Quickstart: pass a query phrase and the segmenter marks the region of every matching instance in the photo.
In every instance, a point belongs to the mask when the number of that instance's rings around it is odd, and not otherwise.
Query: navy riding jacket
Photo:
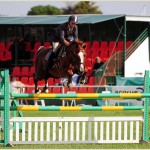
[[[69,28],[68,26],[68,22],[66,22],[62,24],[57,27],[56,30],[58,34],[58,38],[59,38],[61,43],[64,44],[64,42],[63,41],[67,39],[70,39],[72,36],[75,40],[75,38],[78,38],[78,28],[76,24],[74,28]]]

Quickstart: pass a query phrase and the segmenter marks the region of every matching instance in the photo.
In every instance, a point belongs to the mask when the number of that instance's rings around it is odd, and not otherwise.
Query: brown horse
[[[45,86],[42,91],[43,92],[48,92],[48,86],[47,82],[48,78],[56,78],[54,79],[61,78],[68,78],[68,82],[66,86],[70,87],[72,80],[72,75],[76,73],[76,74],[80,75],[82,72],[83,76],[85,76],[84,67],[84,60],[86,45],[84,42],[80,41],[72,41],[69,46],[64,49],[66,55],[60,56],[54,61],[52,61],[53,63],[52,67],[48,69],[50,70],[48,71],[46,71],[45,67],[47,63],[46,57],[49,52],[53,50],[50,48],[45,48],[43,47],[38,50],[37,56],[35,64],[35,73],[34,77],[35,89],[35,93],[39,92],[38,85],[38,81],[44,79],[45,81]],[[83,77],[82,79],[84,80],[85,78]]]

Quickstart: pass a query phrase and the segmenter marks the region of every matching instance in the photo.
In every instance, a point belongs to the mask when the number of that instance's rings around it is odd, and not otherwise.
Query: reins
[[[75,51],[76,50],[72,51],[73,52],[70,54],[74,54],[72,55],[71,56],[73,61],[74,67],[78,68],[75,58],[78,56],[80,58],[78,54],[80,53],[76,54]],[[80,62],[79,64],[84,64]],[[73,56],[77,55],[76,56],[76,57]]]

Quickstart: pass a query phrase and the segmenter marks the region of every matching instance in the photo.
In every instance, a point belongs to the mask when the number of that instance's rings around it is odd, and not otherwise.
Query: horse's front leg
[[[67,73],[68,71],[68,81],[65,83],[64,84],[65,87],[70,87],[72,85],[72,81],[73,71],[70,69],[68,69]]]
[[[70,75],[68,79],[67,86],[68,87],[72,86],[72,75]]]
[[[49,79],[45,79],[45,85],[43,89],[42,88],[42,93],[48,93],[49,92],[48,89],[48,84],[47,80]]]
[[[79,75],[78,82],[78,83],[83,84],[87,83],[86,82],[86,78],[87,70],[85,70],[82,75]]]

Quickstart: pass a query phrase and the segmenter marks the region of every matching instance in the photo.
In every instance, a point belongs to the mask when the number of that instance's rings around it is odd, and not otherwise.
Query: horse
[[[43,89],[42,88],[42,93],[48,92],[48,84],[47,82],[48,78],[52,78],[56,79],[61,78],[68,78],[68,82],[64,86],[70,87],[71,85],[73,73],[74,74],[82,75],[82,77],[80,81],[83,85],[85,82],[85,77],[86,73],[84,70],[84,61],[86,45],[83,41],[79,41],[79,40],[77,41],[71,41],[69,45],[70,46],[65,47],[64,50],[63,55],[56,58],[54,62],[52,59],[52,67],[49,68],[47,72],[45,68],[45,67],[48,62],[48,60],[46,60],[46,55],[47,57],[48,53],[52,52],[53,49],[51,48],[47,48],[43,47],[43,46],[38,49],[37,56],[35,62],[35,70],[34,79],[35,89],[35,93],[39,93],[38,82],[39,80],[43,80],[44,78],[45,84],[45,85]]]

